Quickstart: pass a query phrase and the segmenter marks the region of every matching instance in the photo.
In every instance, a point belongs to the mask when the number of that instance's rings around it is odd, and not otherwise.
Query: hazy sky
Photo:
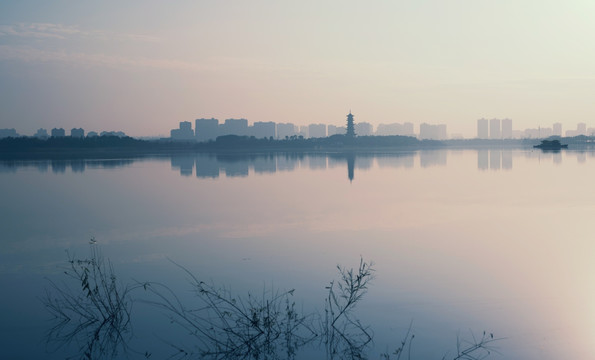
[[[82,127],[86,130],[122,130],[133,136],[166,134],[181,121],[204,117],[228,118],[243,117],[253,121],[342,124],[350,108],[358,120],[374,123],[406,122],[435,124],[447,123],[449,132],[475,137],[477,118],[512,118],[514,130],[563,123],[563,130],[575,129],[577,121],[595,127],[595,29],[593,1],[454,0],[332,1],[223,1],[46,1],[0,1],[0,128],[16,128],[20,134],[33,134],[38,127]]]

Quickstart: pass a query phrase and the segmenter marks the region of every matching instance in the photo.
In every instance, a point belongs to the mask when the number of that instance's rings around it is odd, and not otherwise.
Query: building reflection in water
[[[587,156],[586,152],[582,151],[577,153],[577,161],[580,163],[585,163],[586,161]]]
[[[42,161],[37,163],[36,167],[38,171],[44,173],[48,171],[49,167],[49,163],[46,161]]]
[[[403,152],[383,154],[346,152],[347,153],[322,153],[318,154],[296,153],[236,154],[209,154],[197,153],[175,154],[169,156],[170,168],[186,177],[195,174],[197,178],[219,178],[222,172],[227,177],[246,177],[252,172],[256,174],[270,174],[280,171],[293,171],[297,169],[306,167],[311,170],[326,170],[330,168],[347,167],[347,178],[352,182],[355,177],[355,171],[366,171],[373,168],[375,161],[380,168],[413,168],[415,164],[415,158],[419,156],[422,167],[426,167],[446,164],[446,151]],[[140,157],[127,159],[75,159],[67,160],[63,159],[41,160],[0,160],[0,172],[15,172],[20,168],[34,168],[41,172],[46,172],[50,169],[55,174],[63,174],[69,170],[75,173],[81,173],[90,168],[113,168],[130,166],[133,162],[147,160],[151,161],[164,159],[163,157],[149,158]]]
[[[376,155],[376,162],[380,168],[413,168],[416,152],[403,152],[405,153],[386,154],[382,154]]]
[[[477,152],[477,166],[478,170],[484,171],[489,169],[498,171],[502,169],[507,170],[512,169],[513,165],[513,154],[512,149],[478,149]]]
[[[195,157],[196,177],[201,178],[218,178],[220,174],[220,170],[219,165],[217,159],[214,155],[209,155],[201,157]]]
[[[562,162],[562,156],[561,152],[558,152],[553,154],[553,162],[556,164],[561,164]]]
[[[477,151],[478,161],[478,169],[481,170],[487,170],[489,167],[489,150],[485,149],[481,149]]]
[[[64,173],[66,170],[67,165],[67,161],[65,160],[51,160],[51,164],[52,172],[55,173]]]
[[[512,158],[513,158],[511,149],[504,149],[501,151],[502,169],[507,170],[508,170],[512,169]]]
[[[595,157],[595,152],[587,149],[582,149],[577,151],[567,150],[553,150],[531,149],[528,151],[519,151],[515,153],[517,157],[521,156],[527,159],[541,162],[546,161],[550,161],[555,164],[561,164],[564,157],[567,158],[575,158],[578,163],[582,164],[586,163],[588,157]],[[489,152],[489,168],[496,170],[503,169],[508,170],[512,169],[513,158],[515,151],[512,149],[503,149],[499,150],[495,149],[487,150],[488,149],[477,150],[478,162],[478,169],[483,170],[488,169],[487,155]],[[501,167],[496,164],[501,161]]]
[[[130,165],[135,161],[140,161],[140,159],[50,159],[52,160],[46,159],[42,160],[0,160],[0,172],[14,172],[21,168],[33,168],[42,173],[48,172],[50,168],[54,174],[63,174],[69,169],[74,173],[83,173],[88,168],[113,168],[122,167]]]
[[[329,164],[334,164],[330,167],[342,166],[347,165],[347,171],[348,179],[352,182],[355,176],[355,170],[366,171],[372,168],[376,154],[357,154],[354,152],[347,152],[345,153],[336,153],[325,155],[329,160]]]
[[[172,170],[179,170],[182,176],[190,176],[193,174],[194,164],[194,156],[185,154],[177,154],[171,156],[171,166]]]
[[[350,182],[352,182],[354,178],[355,168],[355,154],[352,152],[348,152],[344,153],[333,153],[324,156],[328,159],[329,168],[343,167],[343,166],[347,165],[347,176]]]
[[[280,154],[275,156],[275,157],[277,161],[277,170],[280,171],[292,171],[296,169],[296,168],[299,164],[299,156],[294,154]]]
[[[547,161],[551,160],[555,164],[561,164],[564,157],[568,159],[575,158],[579,164],[584,164],[587,162],[587,158],[595,157],[595,153],[594,153],[592,148],[580,148],[582,149],[574,150],[576,149],[568,150],[564,149],[560,150],[536,150],[525,153],[525,157],[531,159],[536,159],[540,161]]]
[[[218,155],[217,158],[220,164],[220,167],[224,170],[226,177],[245,177],[249,175],[249,163],[250,157],[244,158],[234,155],[229,155]]]
[[[77,159],[71,161],[70,165],[73,172],[81,173],[85,171],[86,167],[86,163],[84,159]]]
[[[137,161],[169,160],[172,170],[179,171],[181,176],[190,176],[195,174],[197,178],[219,178],[223,172],[225,177],[245,177],[251,174],[272,174],[277,172],[292,171],[303,168],[315,171],[346,167],[348,181],[354,181],[356,171],[367,171],[376,165],[380,168],[414,168],[418,159],[417,167],[426,168],[447,165],[448,149],[380,153],[344,152],[311,154],[300,152],[248,154],[236,153],[213,154],[199,153],[173,154],[168,157],[143,157],[124,159],[55,159],[33,160],[8,159],[0,160],[0,173],[15,172],[20,168],[31,168],[41,172],[51,172],[58,175],[68,172],[81,173],[92,168],[115,168],[128,166]],[[595,151],[558,151],[530,149],[477,149],[477,170],[484,171],[489,169],[496,171],[513,169],[513,157],[523,157],[531,161],[550,161],[555,164],[561,164],[563,157],[575,159],[580,165],[595,157]]]
[[[354,154],[355,158],[355,162],[354,165],[356,169],[364,171],[372,168],[375,157],[375,156],[371,155],[363,156],[357,156]]]
[[[490,157],[489,155],[490,161],[490,169],[493,170],[500,170],[501,166],[501,150],[490,150]]]
[[[277,170],[277,164],[275,156],[272,154],[267,155],[269,156],[258,157],[253,161],[254,172],[258,174],[275,173]]]
[[[447,163],[447,151],[443,150],[419,150],[420,166],[424,168],[436,166],[445,166]]]
[[[309,169],[314,170],[326,170],[327,168],[327,158],[326,154],[316,154],[308,157],[308,165]]]

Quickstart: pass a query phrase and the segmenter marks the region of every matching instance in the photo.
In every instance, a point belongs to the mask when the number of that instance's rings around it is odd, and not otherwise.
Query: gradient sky
[[[318,123],[342,125],[350,108],[358,120],[375,124],[397,122],[427,123],[447,123],[449,132],[475,137],[477,118],[512,118],[514,129],[549,127],[555,122],[563,122],[563,130],[574,129],[579,121],[595,128],[595,47],[591,44],[595,34],[595,1],[424,0],[396,1],[173,1],[5,1],[0,2],[0,128],[16,128],[20,134],[32,134],[40,127],[82,127],[88,130],[121,130],[134,136],[166,134],[180,122],[201,117],[243,117],[253,121],[292,122],[299,125]]]

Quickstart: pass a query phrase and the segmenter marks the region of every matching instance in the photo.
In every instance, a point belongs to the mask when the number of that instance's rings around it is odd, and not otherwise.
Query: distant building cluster
[[[170,130],[170,139],[178,141],[191,141],[204,142],[214,140],[220,136],[228,135],[251,136],[261,139],[321,138],[336,135],[361,136],[387,136],[396,135],[417,137],[422,140],[448,140],[447,124],[431,124],[423,123],[419,125],[419,132],[415,132],[413,122],[380,124],[375,128],[370,122],[355,122],[353,114],[348,113],[346,126],[328,125],[320,123],[299,126],[292,123],[256,122],[249,124],[247,119],[226,119],[221,124],[217,118],[201,118],[195,120],[193,130],[191,121],[183,121],[179,123],[179,128]],[[477,120],[477,139],[490,139],[494,140],[513,139],[540,139],[555,136],[575,137],[580,135],[595,136],[595,127],[589,127],[584,123],[578,123],[575,129],[563,130],[561,123],[554,123],[552,127],[529,128],[524,130],[513,130],[512,120],[508,118],[502,119],[495,118],[491,119],[482,118]],[[121,131],[103,131],[99,133],[95,131],[85,132],[84,128],[72,128],[69,133],[63,128],[54,128],[49,130],[41,128],[32,136],[43,140],[52,137],[92,138],[98,136],[107,136],[126,137],[125,133]],[[10,137],[21,137],[14,128],[0,129],[0,139]],[[449,138],[462,138],[462,135],[454,135]]]
[[[589,127],[591,128],[587,128],[585,123],[578,123],[577,126],[576,130],[566,130],[565,135],[565,136],[570,137],[582,135],[590,136],[594,136],[595,134],[595,128]],[[561,124],[557,124],[560,125],[560,130],[561,128]]]
[[[227,119],[221,124],[217,118],[204,118],[196,119],[193,131],[191,122],[185,121],[179,122],[179,128],[170,130],[170,136],[172,140],[181,141],[195,141],[202,142],[214,140],[219,136],[229,135],[252,136],[259,138],[288,139],[293,138],[320,138],[335,135],[345,135],[351,132],[358,136],[370,136],[374,135],[383,136],[393,135],[416,136],[413,123],[400,123],[380,124],[375,131],[372,124],[367,122],[353,122],[353,115],[349,113],[346,126],[327,125],[322,123],[299,126],[292,123],[254,122],[251,126],[246,119]],[[445,124],[437,125],[422,124],[420,128],[419,137],[423,139],[429,139],[442,140],[447,139],[447,129]],[[349,121],[352,121],[352,129],[349,128]]]
[[[514,133],[512,127],[512,120],[507,118],[508,119],[499,119],[495,118],[490,120],[482,118],[477,120],[477,138],[482,139],[510,139],[514,138]]]
[[[524,130],[512,130],[512,119],[486,119],[482,118],[477,120],[477,139],[535,139],[546,138],[552,136],[558,136],[573,137],[581,135],[590,136],[595,136],[595,128],[587,128],[586,123],[578,123],[575,130],[567,130],[563,132],[561,123],[554,123],[552,127],[548,127],[528,128]]]
[[[13,137],[18,137],[19,135],[14,128],[10,128],[12,129],[0,129],[0,138]]]
[[[62,128],[55,128],[51,129],[49,133],[46,129],[40,127],[33,136],[40,139],[47,139],[51,137],[67,137],[66,130]],[[102,131],[100,134],[94,131],[90,131],[86,137],[106,136],[110,136],[125,137],[126,135],[123,131]],[[17,133],[15,129],[0,129],[0,138],[13,137],[17,137],[22,136]],[[84,129],[80,128],[74,128],[70,130],[70,137],[75,138],[85,138],[85,133]]]
[[[420,126],[419,138],[423,140],[447,140],[447,129],[446,124],[434,125],[423,123]]]

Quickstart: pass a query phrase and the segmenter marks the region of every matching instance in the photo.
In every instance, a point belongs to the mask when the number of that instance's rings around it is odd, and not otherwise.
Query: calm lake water
[[[446,150],[365,154],[318,154],[188,155],[135,159],[102,160],[0,161],[0,289],[0,346],[3,358],[13,359],[81,357],[76,343],[69,347],[47,341],[46,334],[54,324],[41,299],[52,284],[69,284],[64,274],[69,254],[79,258],[88,257],[93,246],[111,261],[119,280],[126,283],[150,281],[165,283],[184,301],[193,301],[188,276],[175,262],[205,281],[228,288],[235,294],[262,294],[265,289],[295,289],[292,298],[303,312],[323,311],[328,283],[339,276],[335,265],[357,267],[361,258],[375,262],[375,278],[352,314],[374,333],[366,353],[372,360],[396,349],[410,327],[415,335],[411,350],[411,359],[440,359],[447,353],[454,357],[458,338],[481,337],[484,330],[504,339],[495,343],[498,353],[490,356],[495,359],[595,359],[595,242],[593,238],[595,207],[595,152],[563,151],[555,154],[528,149],[508,150]],[[186,332],[170,322],[161,311],[139,301],[132,309],[133,332],[130,357],[139,359],[148,350],[157,360],[177,352],[173,344],[191,345]],[[298,358],[328,358],[323,348],[298,350]]]

